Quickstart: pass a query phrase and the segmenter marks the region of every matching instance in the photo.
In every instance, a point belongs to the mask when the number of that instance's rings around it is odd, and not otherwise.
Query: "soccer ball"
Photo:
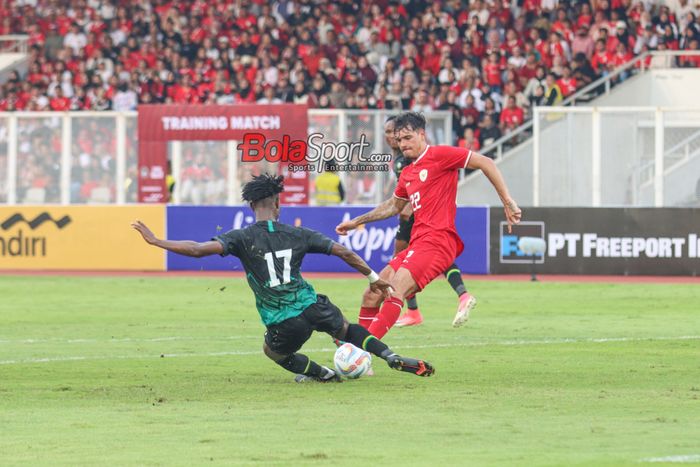
[[[371,355],[367,352],[349,343],[345,343],[336,350],[334,357],[334,365],[337,372],[340,376],[351,379],[359,378],[370,370],[371,366]]]

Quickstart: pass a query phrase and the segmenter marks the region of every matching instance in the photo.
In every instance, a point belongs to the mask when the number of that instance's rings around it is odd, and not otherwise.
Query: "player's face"
[[[394,150],[398,149],[398,145],[395,136],[393,120],[389,122],[384,125],[385,133],[385,139],[390,148]]]
[[[418,158],[425,148],[426,144],[425,137],[425,132],[423,129],[415,130],[404,128],[399,131],[394,133],[400,149],[404,156],[413,159]]]

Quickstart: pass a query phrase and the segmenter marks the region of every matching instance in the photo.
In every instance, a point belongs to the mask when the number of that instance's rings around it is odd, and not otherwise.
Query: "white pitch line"
[[[577,338],[534,340],[512,340],[485,342],[469,342],[441,343],[418,345],[402,345],[392,346],[393,349],[418,349],[466,347],[501,346],[559,345],[566,344],[632,342],[700,340],[700,336],[696,335],[660,337],[628,337],[606,338]],[[260,349],[255,351],[233,351],[198,353],[179,353],[156,355],[87,356],[76,356],[52,357],[11,360],[0,360],[0,365],[26,364],[37,363],[75,361],[108,360],[141,359],[166,358],[201,357],[236,356],[258,355],[263,353]],[[334,351],[335,347],[324,347],[326,348],[304,349],[306,352],[321,352]]]
[[[190,336],[172,336],[152,338],[109,338],[105,339],[89,338],[59,339],[61,338],[33,339],[32,338],[15,340],[9,339],[0,339],[0,344],[36,344],[49,343],[53,344],[57,343],[62,344],[87,343],[128,343],[151,342],[174,341],[183,341],[204,340],[208,341],[225,340],[258,339],[261,337],[259,336],[246,335],[234,336],[213,337],[205,336],[200,337]]]
[[[170,336],[151,338],[73,338],[69,339],[53,338],[0,339],[0,344],[70,344],[93,343],[107,344],[114,343],[133,343],[179,341],[200,341],[204,340],[208,342],[217,341],[240,340],[248,339],[257,340],[261,339],[262,333],[258,335],[240,335],[213,337],[209,336]],[[619,342],[654,340],[662,341],[667,340],[698,340],[700,336],[691,336],[623,337],[597,338],[588,337],[528,340],[485,341],[451,344],[440,344],[430,345],[430,347],[456,346],[511,345],[545,345],[575,343],[596,343]],[[415,336],[410,335],[396,336],[391,337],[392,341],[414,340]]]
[[[650,458],[641,459],[640,462],[659,463],[696,463],[700,462],[700,454],[694,454],[690,455],[679,455],[662,457]]]
[[[258,340],[262,338],[263,332],[258,335],[244,335],[215,337],[207,336],[172,336],[152,338],[74,338],[70,339],[52,338],[0,339],[0,344],[72,344],[95,343],[105,344],[118,343],[135,343],[154,342],[177,341],[207,341],[207,342],[251,339]],[[407,335],[405,336],[394,336],[391,340],[406,340],[413,339],[416,337]]]

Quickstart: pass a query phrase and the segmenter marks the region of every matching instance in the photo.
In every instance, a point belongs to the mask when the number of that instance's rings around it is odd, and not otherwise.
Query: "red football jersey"
[[[461,253],[463,245],[457,233],[455,225],[456,209],[456,195],[458,179],[458,169],[466,168],[472,153],[470,149],[447,146],[427,146],[423,154],[401,172],[394,194],[398,198],[408,200],[413,210],[414,216],[414,223],[411,235],[411,241],[418,239],[433,232],[449,233],[456,239]]]

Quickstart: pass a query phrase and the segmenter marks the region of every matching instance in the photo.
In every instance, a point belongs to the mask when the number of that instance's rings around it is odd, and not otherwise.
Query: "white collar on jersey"
[[[430,147],[430,145],[426,145],[426,147],[425,149],[418,158],[417,158],[415,162],[417,163],[427,152]]]

